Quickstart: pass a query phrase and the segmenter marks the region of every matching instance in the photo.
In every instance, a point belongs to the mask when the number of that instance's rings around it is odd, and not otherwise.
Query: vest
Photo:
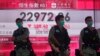
[[[70,39],[67,32],[67,30],[63,27],[62,32],[58,26],[54,26],[55,31],[54,31],[54,36],[56,40],[58,41],[59,45],[58,46],[59,46],[59,48],[63,49],[62,48],[64,48],[67,49],[69,44],[70,44]],[[60,45],[60,46],[59,46]]]

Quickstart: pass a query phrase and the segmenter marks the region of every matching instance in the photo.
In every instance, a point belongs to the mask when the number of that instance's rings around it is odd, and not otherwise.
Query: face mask
[[[60,25],[63,26],[64,25],[64,21],[60,21]]]
[[[23,26],[22,25],[21,23],[17,23],[17,25],[19,28]]]
[[[89,22],[86,24],[90,27],[92,27],[93,22],[91,22],[93,21]]]

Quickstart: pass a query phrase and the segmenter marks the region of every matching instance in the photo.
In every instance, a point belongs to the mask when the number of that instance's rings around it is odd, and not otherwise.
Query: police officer
[[[53,56],[67,56],[65,55],[69,56],[69,49],[70,39],[68,34],[67,29],[65,29],[63,25],[64,25],[64,16],[62,15],[57,15],[55,18],[56,25],[51,28],[49,34],[49,40],[48,38],[51,48],[52,48]]]
[[[87,24],[87,27],[83,28],[83,30],[81,32],[79,41],[79,45],[81,53],[82,54],[84,55],[82,56],[97,56],[96,51],[97,51],[99,46],[98,47],[99,43],[99,37],[97,31],[93,26],[92,28],[93,21],[91,16],[87,16],[85,19],[85,23]]]
[[[28,56],[32,55],[32,56],[35,55],[32,49],[31,42],[29,40],[29,32],[28,28],[23,27],[23,20],[19,18],[16,19],[16,24],[18,27],[19,28],[15,30],[13,34],[13,39],[15,48],[15,52],[16,56]],[[32,54],[33,52],[33,55]]]

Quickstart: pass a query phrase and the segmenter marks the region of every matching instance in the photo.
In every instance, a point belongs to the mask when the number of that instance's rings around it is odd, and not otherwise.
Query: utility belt
[[[21,46],[22,45],[17,45],[15,48],[16,50],[21,48],[24,49],[29,49],[27,45]]]
[[[18,48],[26,49],[30,49],[31,47],[30,48],[28,43],[21,42],[17,44],[16,45],[15,49],[20,49]]]
[[[61,52],[62,50],[62,52],[70,48],[69,47],[69,46],[64,45],[60,45],[59,48]]]
[[[99,49],[99,45],[97,44],[84,44],[83,43],[82,48],[86,48],[89,47],[95,50],[98,50]]]

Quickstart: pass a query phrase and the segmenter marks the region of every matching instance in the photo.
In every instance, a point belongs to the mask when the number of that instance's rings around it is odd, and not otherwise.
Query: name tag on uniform
[[[86,31],[85,29],[85,33],[88,33],[87,29]]]
[[[61,32],[58,30],[56,30],[56,32]]]

